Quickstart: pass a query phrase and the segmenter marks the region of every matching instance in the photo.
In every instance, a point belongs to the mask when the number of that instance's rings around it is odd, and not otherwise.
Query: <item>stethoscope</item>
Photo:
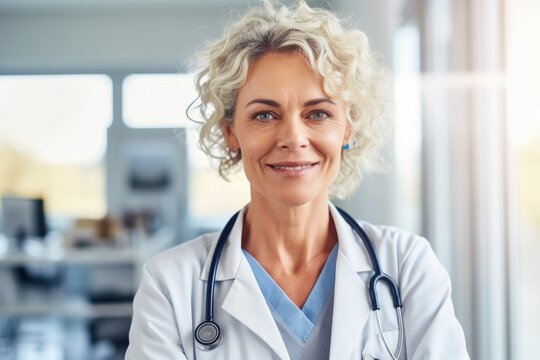
[[[394,360],[398,359],[401,353],[403,341],[404,328],[401,309],[402,305],[399,290],[396,284],[392,278],[381,270],[380,262],[372,244],[368,236],[360,226],[351,216],[341,209],[337,209],[344,219],[361,238],[368,252],[374,273],[371,277],[368,285],[368,289],[372,310],[375,312],[380,332],[382,336],[386,348]],[[213,312],[214,298],[214,290],[218,265],[222,250],[227,240],[240,212],[236,212],[229,220],[220,235],[213,254],[210,266],[206,291],[206,317],[204,321],[195,328],[194,336],[198,347],[203,350],[211,350],[217,347],[223,340],[223,333],[218,325],[214,320]],[[399,338],[397,348],[394,354],[391,350],[383,331],[379,315],[380,309],[376,287],[380,280],[386,284],[392,296],[393,304],[397,314]]]

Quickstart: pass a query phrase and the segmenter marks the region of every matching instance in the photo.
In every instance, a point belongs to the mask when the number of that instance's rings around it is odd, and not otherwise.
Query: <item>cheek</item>
[[[333,126],[325,129],[321,132],[321,140],[325,145],[326,149],[333,152],[340,153],[343,145],[346,140],[346,131],[345,127],[337,126]]]
[[[253,134],[243,133],[239,138],[239,142],[240,148],[242,152],[242,157],[244,164],[249,166],[250,163],[257,163],[267,154],[271,151],[273,143],[267,134],[261,133]]]
[[[239,138],[239,143],[243,153],[250,153],[257,152],[260,150],[257,148],[261,148],[263,144],[262,143],[262,137],[258,135],[251,134],[242,134]]]
[[[267,143],[271,141],[274,136],[274,131],[266,124],[259,124],[255,122],[242,121],[238,121],[236,128],[236,133],[242,148],[255,148],[259,147],[261,148],[265,147]]]

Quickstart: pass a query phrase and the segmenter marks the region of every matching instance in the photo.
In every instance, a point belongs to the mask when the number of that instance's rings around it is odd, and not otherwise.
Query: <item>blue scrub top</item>
[[[300,310],[258,262],[254,257],[244,250],[243,251],[251,267],[260,288],[265,298],[273,313],[277,314],[282,322],[286,325],[290,332],[296,336],[299,341],[306,343],[316,327],[321,317],[323,311],[332,311],[332,309],[325,306],[333,293],[335,280],[336,263],[338,248],[337,243],[328,258],[320,274],[303,307]],[[327,329],[328,334],[331,329]]]

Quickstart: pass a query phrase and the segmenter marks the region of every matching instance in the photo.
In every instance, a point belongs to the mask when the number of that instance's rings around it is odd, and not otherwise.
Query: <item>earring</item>
[[[345,150],[349,150],[350,149],[350,145],[351,144],[347,143],[341,147],[343,148],[341,149]]]

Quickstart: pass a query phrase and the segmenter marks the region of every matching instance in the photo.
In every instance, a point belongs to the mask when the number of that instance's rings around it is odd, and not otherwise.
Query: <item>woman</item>
[[[226,176],[240,161],[251,185],[251,200],[220,234],[207,234],[160,254],[146,265],[142,282],[136,296],[127,359],[468,359],[462,330],[454,315],[448,275],[435,257],[425,239],[398,229],[361,223],[361,228],[329,202],[330,196],[348,195],[360,181],[362,171],[373,169],[381,136],[377,121],[381,113],[381,100],[377,94],[382,72],[371,54],[365,36],[358,30],[344,28],[338,19],[326,10],[312,9],[301,0],[296,7],[276,7],[267,3],[250,11],[208,49],[206,67],[198,74],[197,83],[202,102],[201,113],[205,120],[201,130],[201,144],[208,154],[220,160],[220,174]],[[362,235],[362,231],[376,250],[381,268],[399,285],[402,304],[380,282],[377,288],[380,313],[371,310],[377,299],[370,298],[368,286],[376,265]]]

